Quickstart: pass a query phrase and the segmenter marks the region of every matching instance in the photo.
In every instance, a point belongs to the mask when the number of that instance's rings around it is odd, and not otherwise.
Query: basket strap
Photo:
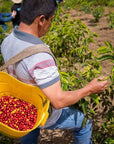
[[[19,53],[6,62],[3,66],[0,67],[0,71],[9,68],[7,67],[16,63],[25,58],[37,53],[44,52],[48,53],[53,56],[53,57],[56,63],[56,58],[55,57],[52,53],[51,51],[46,45],[42,44],[36,44],[38,45],[34,45],[27,48],[23,50]],[[56,64],[57,66],[57,63]]]

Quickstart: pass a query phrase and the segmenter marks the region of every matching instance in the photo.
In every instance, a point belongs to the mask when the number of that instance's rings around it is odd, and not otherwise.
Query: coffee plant
[[[110,28],[114,28],[114,12],[111,12],[108,16],[109,26]]]
[[[99,22],[99,20],[103,15],[104,10],[103,7],[98,7],[100,6],[96,7],[93,11],[94,20],[95,22]]]
[[[86,13],[90,14],[92,10],[91,5],[90,3],[83,2],[81,5],[81,6],[80,10],[85,12]]]

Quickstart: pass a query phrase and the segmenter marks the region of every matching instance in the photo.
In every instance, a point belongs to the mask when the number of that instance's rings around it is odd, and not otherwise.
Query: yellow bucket
[[[44,126],[45,123],[47,119],[49,114],[48,111],[49,105],[50,103],[48,99],[38,87],[29,85],[22,82],[18,80],[6,73],[0,71],[0,97],[5,96],[5,95],[12,96],[16,98],[21,99],[25,101],[34,105],[37,109],[37,119],[35,124],[33,128],[29,130],[23,131],[16,130],[0,122],[0,132],[9,137],[15,138],[19,138],[24,136],[34,129],[38,127],[39,126]]]

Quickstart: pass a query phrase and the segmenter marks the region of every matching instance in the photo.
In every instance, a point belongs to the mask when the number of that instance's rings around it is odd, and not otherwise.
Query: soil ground
[[[86,14],[83,12],[82,11],[70,10],[69,13],[71,17],[72,18],[79,19],[89,28],[91,32],[94,32],[98,34],[99,36],[95,38],[94,38],[96,42],[94,43],[92,43],[88,46],[93,50],[98,50],[96,49],[100,46],[98,45],[104,45],[104,41],[109,41],[114,47],[114,29],[110,29],[109,27],[109,23],[108,22],[107,17],[110,12],[110,11],[114,11],[114,7],[113,9],[107,8],[105,8],[105,12],[103,17],[101,18],[99,22],[95,24],[93,20],[95,18],[91,15],[93,14]],[[73,135],[71,131],[69,130],[60,130],[56,129],[58,130],[41,130],[41,134],[39,139],[39,143],[37,144],[73,144]],[[106,61],[101,63],[103,68],[103,71],[102,71],[104,75],[108,75],[109,74],[112,67],[112,64],[109,63],[109,61]],[[19,143],[17,139],[15,144]]]

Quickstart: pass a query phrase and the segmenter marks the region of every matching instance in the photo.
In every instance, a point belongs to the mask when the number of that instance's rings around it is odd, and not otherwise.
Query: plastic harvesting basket
[[[48,111],[49,105],[50,103],[46,96],[43,93],[38,87],[29,85],[21,82],[13,77],[4,72],[1,72],[0,70],[0,97],[5,96],[5,95],[12,96],[16,98],[21,99],[30,103],[34,105],[37,109],[37,119],[35,124],[33,128],[29,130],[23,131],[16,130],[6,125],[1,122],[0,123],[0,132],[9,137],[15,138],[19,138],[22,137],[27,134],[31,131],[39,126],[43,126],[45,123],[47,119],[49,114]]]

